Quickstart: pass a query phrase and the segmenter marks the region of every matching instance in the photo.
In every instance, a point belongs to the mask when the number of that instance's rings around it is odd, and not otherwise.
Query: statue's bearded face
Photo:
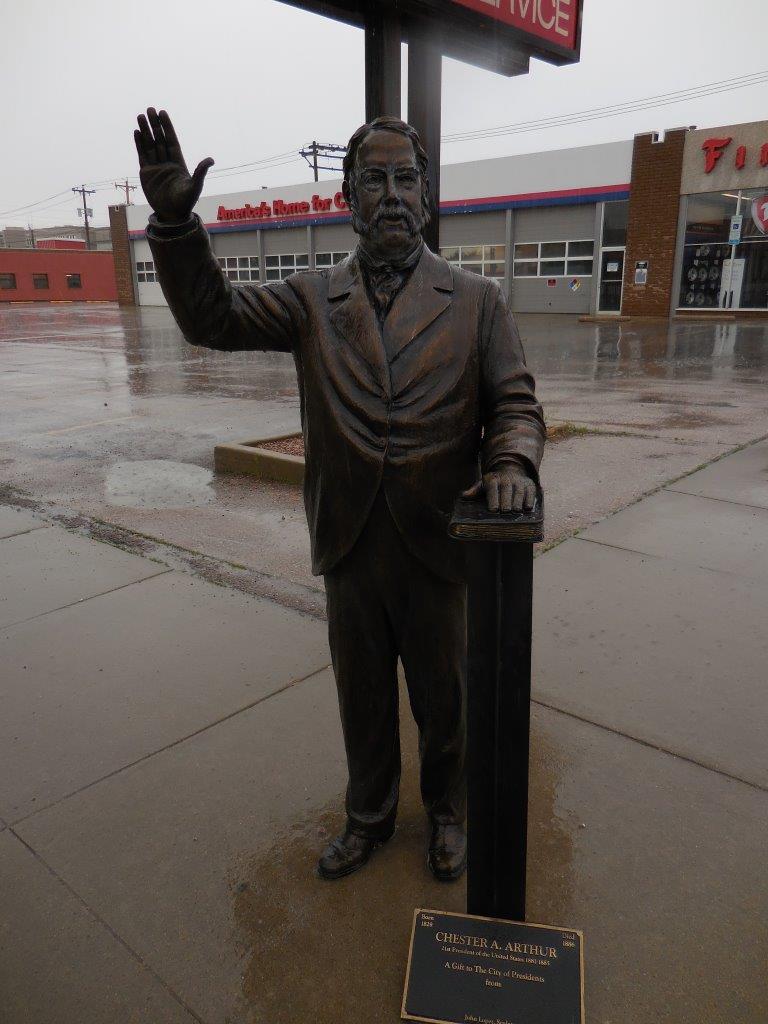
[[[361,144],[357,152],[354,173],[349,184],[344,182],[345,196],[352,212],[353,229],[363,238],[367,250],[382,259],[390,259],[407,254],[414,249],[426,220],[425,196],[422,178],[411,141],[408,137],[397,132],[378,130],[370,133]]]

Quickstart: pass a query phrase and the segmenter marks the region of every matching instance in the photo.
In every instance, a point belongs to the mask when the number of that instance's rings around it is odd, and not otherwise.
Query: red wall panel
[[[0,274],[11,273],[16,276],[16,288],[8,290],[0,288],[0,302],[17,301],[117,301],[117,293],[113,255],[111,251],[0,249]],[[47,274],[49,287],[45,289],[33,288],[33,274]],[[67,274],[81,274],[82,288],[71,288],[67,286]]]

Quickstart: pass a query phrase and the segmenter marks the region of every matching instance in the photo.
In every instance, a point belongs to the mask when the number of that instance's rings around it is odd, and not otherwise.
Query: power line
[[[129,184],[127,177],[124,182],[120,183],[116,182],[114,184],[115,189],[122,190],[125,192],[126,206],[133,205],[130,199],[130,192],[136,190],[137,186]]]
[[[321,158],[331,161],[342,161],[347,151],[347,146],[341,146],[333,144],[321,144],[314,141],[299,151],[299,155],[304,159],[313,170],[314,181],[318,182],[318,170],[340,171],[340,164],[319,164],[317,159]]]
[[[29,204],[24,205],[16,208],[4,211],[0,211],[0,216],[3,216],[30,209],[32,207],[37,206],[50,200],[66,194],[70,190],[65,190],[53,195]]]
[[[269,170],[289,164],[293,163],[300,157],[296,154],[289,159],[285,160],[266,166],[247,169],[224,174],[215,179],[216,181],[235,176]]]
[[[736,90],[768,82],[768,72],[764,71],[708,83],[684,89],[595,108],[484,129],[445,134],[440,140],[445,143],[479,140],[525,133],[592,121],[679,103]],[[289,164],[304,154],[302,150],[290,150],[279,154],[240,164],[214,169],[209,174],[209,179],[222,179],[259,170],[270,170]],[[45,203],[67,194],[65,190],[34,202],[0,212],[0,217],[22,212],[38,213],[55,207],[42,207]],[[114,176],[110,179],[87,183],[95,187],[91,191],[106,190],[100,186],[114,185]],[[139,180],[137,176],[127,176],[121,188],[125,188],[128,183]]]
[[[687,101],[768,82],[768,72],[764,71],[676,91],[591,109],[490,128],[447,134],[440,140],[445,143],[475,140],[523,133],[585,122]]]

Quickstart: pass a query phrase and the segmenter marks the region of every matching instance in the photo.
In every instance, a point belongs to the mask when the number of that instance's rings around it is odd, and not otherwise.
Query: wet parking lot
[[[218,442],[250,440],[299,428],[298,392],[292,359],[277,353],[218,353],[188,346],[165,308],[120,309],[114,305],[27,305],[0,308],[0,375],[3,413],[0,429],[0,457],[5,501],[21,500],[102,522],[259,573],[313,588],[301,496],[295,488],[213,473],[213,448]],[[768,433],[768,327],[761,322],[632,322],[582,323],[572,316],[520,316],[518,322],[549,424],[571,424],[565,438],[549,446],[542,471],[547,494],[547,536],[551,542],[597,520],[664,483],[740,445]]]

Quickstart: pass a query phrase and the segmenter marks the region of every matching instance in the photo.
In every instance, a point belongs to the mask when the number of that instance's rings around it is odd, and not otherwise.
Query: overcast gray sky
[[[173,118],[189,164],[210,154],[219,169],[286,153],[287,164],[240,174],[224,171],[209,175],[206,195],[311,180],[309,168],[291,153],[310,140],[343,143],[364,119],[362,32],[271,0],[133,0],[129,4],[106,0],[0,0],[3,31],[0,190],[0,225],[75,223],[78,198],[58,194],[82,182],[99,184],[92,201],[96,224],[107,223],[106,205],[121,199],[112,181],[139,177],[132,135],[136,114],[148,105],[165,106]],[[582,61],[573,67],[558,68],[534,60],[528,77],[508,79],[446,59],[443,74],[443,134],[506,125],[633,100],[767,70],[768,0],[585,0]],[[629,138],[638,132],[692,124],[702,127],[768,118],[768,85],[763,84],[579,124],[443,146],[443,163]],[[11,210],[53,196],[30,210]]]

